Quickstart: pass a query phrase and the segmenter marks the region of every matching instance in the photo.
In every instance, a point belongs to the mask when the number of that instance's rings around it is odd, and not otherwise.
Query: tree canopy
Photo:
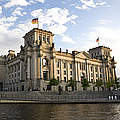
[[[85,77],[81,82],[83,88],[86,88],[90,86],[89,83],[89,82]]]
[[[74,80],[69,80],[68,85],[68,86],[75,87],[76,85],[76,81]]]
[[[109,88],[114,86],[115,85],[114,81],[107,81],[106,83],[106,87]]]
[[[53,86],[57,86],[59,84],[58,80],[54,79],[51,79],[49,83],[49,85]]]
[[[103,84],[101,79],[98,79],[95,84],[95,87],[101,87]]]

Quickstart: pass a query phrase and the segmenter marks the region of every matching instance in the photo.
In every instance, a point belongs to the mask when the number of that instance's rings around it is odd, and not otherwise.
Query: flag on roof
[[[38,24],[38,18],[36,18],[32,20],[32,24]]]
[[[96,42],[99,42],[99,36],[96,40]]]

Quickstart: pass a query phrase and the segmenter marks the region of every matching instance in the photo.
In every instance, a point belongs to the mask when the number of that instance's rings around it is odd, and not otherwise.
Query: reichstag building
[[[77,84],[76,86],[76,90],[81,91],[82,89],[81,81],[85,78],[90,82],[91,86],[95,84],[96,80],[101,79],[103,83],[106,83],[106,81],[116,80],[116,72],[115,68],[116,61],[115,63],[114,57],[111,56],[111,49],[107,47],[103,46],[99,46],[95,48],[89,49],[89,51],[88,52],[82,51],[83,52],[76,51],[72,51],[72,53],[69,53],[67,49],[64,53],[61,49],[58,51],[55,50],[55,46],[53,42],[53,38],[54,34],[52,32],[36,28],[32,29],[32,30],[25,34],[24,39],[24,46],[21,46],[21,48],[20,52],[15,55],[15,51],[11,50],[8,51],[8,55],[2,56],[0,56],[0,90],[15,91],[22,91],[37,90],[42,91],[47,89],[51,89],[49,83],[50,79],[56,79],[59,81],[59,85],[62,86],[63,90],[67,90],[67,85],[69,80],[75,80]]]

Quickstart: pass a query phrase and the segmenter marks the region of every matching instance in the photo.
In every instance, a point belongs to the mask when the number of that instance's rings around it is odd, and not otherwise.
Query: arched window
[[[43,36],[43,40],[46,44],[46,38],[47,37]]]
[[[47,43],[50,43],[50,38],[51,37],[47,36]]]

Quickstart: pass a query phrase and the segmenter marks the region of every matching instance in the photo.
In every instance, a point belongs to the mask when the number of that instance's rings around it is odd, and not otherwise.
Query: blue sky
[[[66,48],[67,49],[71,52],[73,50],[84,51],[88,51],[89,49],[97,46],[96,40],[99,36],[100,40],[100,45],[103,45],[112,49],[112,55],[116,57],[115,58],[117,62],[117,75],[119,75],[120,76],[119,70],[120,72],[120,55],[118,51],[120,51],[120,23],[119,25],[120,18],[119,14],[120,8],[120,0],[0,0],[0,55],[7,54],[8,49],[12,49],[19,53],[20,47],[20,45],[23,44],[23,38],[22,38],[25,34],[25,33],[29,31],[36,26],[31,24],[32,19],[38,17],[39,19],[39,27],[42,29],[50,30],[51,31],[55,34],[54,39],[55,46],[57,51],[60,47],[61,47],[64,52]]]

